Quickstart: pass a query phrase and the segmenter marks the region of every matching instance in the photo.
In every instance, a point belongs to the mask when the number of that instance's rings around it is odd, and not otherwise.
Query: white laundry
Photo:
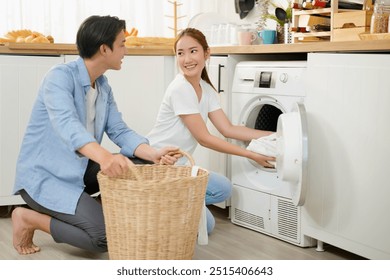
[[[277,133],[274,133],[267,136],[256,139],[251,140],[251,141],[247,147],[247,151],[248,150],[271,157],[276,157],[277,153],[276,134]],[[276,162],[269,162],[275,166]]]

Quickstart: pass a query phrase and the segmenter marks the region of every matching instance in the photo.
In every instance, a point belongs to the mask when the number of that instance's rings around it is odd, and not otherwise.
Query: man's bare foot
[[[29,209],[21,207],[17,207],[17,208],[13,210],[12,214],[13,234],[13,245],[19,254],[23,255],[36,253],[41,249],[33,243],[33,237],[35,229],[30,221],[35,219],[33,217],[39,213]]]

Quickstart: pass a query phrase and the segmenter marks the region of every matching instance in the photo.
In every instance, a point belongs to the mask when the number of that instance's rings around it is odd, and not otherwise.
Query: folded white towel
[[[277,151],[276,137],[276,133],[273,133],[268,136],[257,138],[259,139],[253,139],[249,144],[247,147],[248,150],[271,157],[276,157]],[[275,166],[275,162],[269,162],[272,164]]]

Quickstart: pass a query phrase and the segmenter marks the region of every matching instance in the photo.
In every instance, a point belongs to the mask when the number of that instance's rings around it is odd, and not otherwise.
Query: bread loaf
[[[30,42],[35,43],[50,43],[50,41],[44,36],[39,36],[37,37],[36,37]]]
[[[46,38],[48,39],[50,43],[54,43],[54,38],[50,35],[49,34]]]
[[[16,42],[19,43],[24,43],[25,42],[25,38],[23,36],[19,36],[16,38]]]
[[[0,38],[0,44],[9,43],[9,42],[13,42],[13,40],[9,38],[1,37]]]
[[[175,40],[174,38],[156,37],[140,37],[128,36],[130,37],[126,37],[126,42],[124,43],[128,46],[173,46]]]
[[[46,37],[46,36],[41,33],[34,31],[32,31],[27,29],[23,29],[21,30],[16,30],[10,31],[5,34],[3,38],[0,38],[0,43],[7,43],[11,42],[24,43],[54,43],[54,38],[50,35]]]
[[[31,34],[32,35],[27,36],[24,41],[26,42],[24,43],[28,43],[32,42],[32,41],[35,37],[35,36]]]

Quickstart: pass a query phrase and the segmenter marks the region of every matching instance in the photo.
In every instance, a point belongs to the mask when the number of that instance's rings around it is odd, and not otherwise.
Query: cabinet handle
[[[222,90],[221,87],[221,68],[222,68],[225,66],[221,64],[218,64],[218,93],[224,92],[223,88]]]

